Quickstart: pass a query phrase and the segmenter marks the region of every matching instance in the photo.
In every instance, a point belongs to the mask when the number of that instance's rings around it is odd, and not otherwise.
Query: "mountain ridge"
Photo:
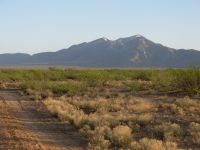
[[[120,38],[116,40],[111,40],[107,38],[103,37],[90,42],[85,42],[75,45],[73,45],[66,49],[62,49],[54,52],[46,52],[38,53],[31,55],[24,53],[20,53],[10,54],[8,53],[4,54],[0,54],[0,65],[48,65],[61,66],[92,67],[140,67],[179,67],[196,66],[200,66],[200,51],[194,50],[178,49],[170,48],[159,43],[155,43],[141,35],[137,35],[124,38]]]

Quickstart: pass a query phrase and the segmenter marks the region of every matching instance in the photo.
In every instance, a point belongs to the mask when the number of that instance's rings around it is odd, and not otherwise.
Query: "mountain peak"
[[[139,34],[137,34],[135,35],[130,37],[122,38],[115,40],[111,40],[105,37],[100,38],[93,41],[90,43],[96,43],[109,42],[122,41],[126,40],[124,41],[130,41],[138,39],[147,39],[145,37]]]
[[[110,41],[108,38],[104,37],[100,38],[105,41]]]
[[[143,36],[139,34],[137,34],[132,37],[138,38],[142,38]]]
[[[138,41],[142,42],[140,41],[146,41],[147,39],[143,36],[139,34],[136,35],[124,38],[120,38],[115,41],[122,43],[127,42]]]
[[[107,38],[103,37],[98,39],[97,39],[89,43],[103,43],[111,41]]]
[[[130,37],[128,38],[133,40],[134,39],[147,39],[145,37],[139,34],[136,34],[136,35]]]

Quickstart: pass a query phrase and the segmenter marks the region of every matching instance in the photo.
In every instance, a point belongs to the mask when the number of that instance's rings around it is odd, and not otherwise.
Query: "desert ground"
[[[1,150],[14,149],[18,150],[25,149],[29,150],[50,149],[78,149],[105,150],[109,149],[134,150],[198,150],[200,146],[200,69],[148,69],[138,70],[103,69],[99,70],[95,69],[64,69],[51,68],[47,69],[0,69],[0,148]]]
[[[72,125],[66,124],[61,122],[57,119],[49,114],[41,103],[30,100],[28,97],[20,95],[19,91],[15,90],[1,90],[0,93],[0,149],[3,150],[59,150],[72,149],[76,150],[81,149],[86,149],[86,141],[78,132]]]

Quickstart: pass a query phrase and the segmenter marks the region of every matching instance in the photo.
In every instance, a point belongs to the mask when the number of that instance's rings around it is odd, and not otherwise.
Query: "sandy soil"
[[[29,97],[21,96],[17,90],[0,90],[0,150],[62,150],[67,150],[86,149],[87,142],[78,132],[74,127],[68,124],[60,122],[59,120],[49,114],[45,108],[42,103],[29,100]]]

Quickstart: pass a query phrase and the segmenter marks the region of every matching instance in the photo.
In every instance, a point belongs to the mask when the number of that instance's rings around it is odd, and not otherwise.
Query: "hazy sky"
[[[55,51],[60,49],[69,47],[71,45],[93,40],[102,37],[106,37],[112,39],[116,39],[120,37],[128,37],[136,34],[140,34],[155,42],[174,48],[191,48],[200,50],[200,0],[0,0],[0,53],[10,52],[9,53],[21,52],[34,53],[44,51]]]

